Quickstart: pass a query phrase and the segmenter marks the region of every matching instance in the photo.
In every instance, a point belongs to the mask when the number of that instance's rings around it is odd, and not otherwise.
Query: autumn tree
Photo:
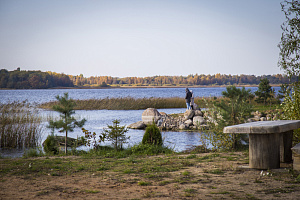
[[[278,46],[280,50],[280,55],[278,64],[285,72],[290,78],[294,77],[299,77],[300,73],[300,2],[295,0],[289,1],[286,0],[281,4],[283,13],[284,13],[286,21],[281,26],[283,32],[282,33],[281,40]],[[300,120],[300,86],[299,82],[297,78],[297,81],[289,85],[289,88],[286,93],[282,104],[284,113],[284,119],[293,120]],[[294,132],[294,143],[298,143],[300,140],[300,131],[298,130]]]

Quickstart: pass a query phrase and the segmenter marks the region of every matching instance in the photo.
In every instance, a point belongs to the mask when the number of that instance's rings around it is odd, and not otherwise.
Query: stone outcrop
[[[133,129],[142,129],[146,128],[146,126],[144,122],[141,121],[134,123],[126,127]]]
[[[152,108],[147,108],[142,114],[142,119],[143,123],[147,125],[148,124],[152,124],[153,120],[156,124],[157,122],[161,117],[161,114],[156,110],[158,109]]]
[[[208,128],[208,123],[213,123],[217,124],[217,121],[210,116],[208,112],[202,112],[200,109],[196,110],[187,110],[184,114],[179,114],[169,115],[163,112],[159,112],[156,108],[147,108],[142,114],[142,121],[134,123],[128,126],[128,128],[137,129],[144,129],[147,125],[152,124],[153,120],[160,129],[165,130],[171,130],[175,131],[180,130],[195,130],[204,129]],[[257,111],[251,113],[253,117],[248,119],[247,122],[264,121],[276,120],[279,119],[278,114],[269,113],[265,114],[261,113]]]
[[[193,110],[187,110],[184,114],[184,116],[185,120],[192,119],[193,119],[194,115],[195,115],[195,111]]]
[[[202,125],[206,124],[206,119],[205,121],[204,117],[200,116],[195,116],[193,119],[193,125],[197,126],[198,125]]]

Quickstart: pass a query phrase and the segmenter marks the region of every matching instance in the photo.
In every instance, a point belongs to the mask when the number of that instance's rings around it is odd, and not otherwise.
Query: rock
[[[145,122],[140,121],[129,125],[128,124],[128,128],[135,129],[143,129],[147,126],[143,123]]]
[[[161,119],[157,121],[156,125],[159,127],[163,125],[163,120]]]
[[[201,111],[200,107],[195,103],[194,102],[193,109],[194,110],[200,110]]]
[[[190,119],[189,119],[184,122],[187,126],[189,126],[193,125],[193,121]]]
[[[159,112],[162,116],[166,116],[168,115],[164,112]]]
[[[185,130],[186,129],[186,125],[184,124],[180,124],[179,129],[181,130]]]
[[[199,116],[203,117],[203,114],[201,110],[195,110],[194,113],[195,113],[194,116]]]
[[[184,114],[184,116],[185,120],[192,119],[194,117],[195,113],[193,110],[187,110]]]
[[[201,116],[195,116],[193,119],[193,125],[197,126],[206,124],[206,120]]]
[[[258,121],[254,118],[251,118],[247,119],[247,122],[253,122]]]
[[[300,172],[300,143],[297,144],[297,145],[292,148],[291,149],[293,153],[293,170]]]
[[[197,130],[197,126],[191,126],[190,128],[195,129],[193,130]]]
[[[261,116],[260,121],[267,121],[266,117],[262,117]]]
[[[147,108],[142,114],[142,120],[146,125],[148,124],[152,124],[153,121],[153,119],[156,124],[157,122],[161,117],[161,114],[156,110],[158,109],[152,108]]]
[[[294,152],[293,153],[300,155],[300,143],[299,143],[292,148],[290,149]]]
[[[257,115],[254,116],[255,121],[259,121],[261,117]]]

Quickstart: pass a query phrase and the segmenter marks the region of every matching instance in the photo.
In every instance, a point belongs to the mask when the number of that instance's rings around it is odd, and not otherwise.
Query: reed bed
[[[41,123],[41,119],[35,110],[30,104],[26,102],[15,102],[4,104],[0,102],[0,148],[26,148],[39,146],[38,145],[40,141],[42,128]]]
[[[155,97],[147,98],[142,98],[123,97],[119,98],[110,98],[98,99],[78,100],[74,100],[76,104],[75,109],[78,110],[102,110],[106,109],[107,110],[138,110],[150,108],[162,109],[167,108],[185,108],[186,106],[185,99],[177,97],[165,98],[153,98]],[[205,100],[210,102],[213,98],[208,97],[204,98],[195,98],[195,102],[200,108],[206,107]],[[40,108],[47,109],[51,110],[54,105],[57,105],[58,101],[53,101],[45,103],[39,105]]]

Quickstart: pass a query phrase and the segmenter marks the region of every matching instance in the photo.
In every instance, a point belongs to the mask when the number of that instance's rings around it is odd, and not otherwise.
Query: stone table
[[[288,162],[292,161],[292,152],[291,150],[292,146],[293,130],[300,128],[300,120],[281,120],[279,121],[262,121],[247,123],[225,127],[223,131],[224,133],[235,134],[249,134],[249,167],[257,169],[271,169],[280,168],[280,162]]]

